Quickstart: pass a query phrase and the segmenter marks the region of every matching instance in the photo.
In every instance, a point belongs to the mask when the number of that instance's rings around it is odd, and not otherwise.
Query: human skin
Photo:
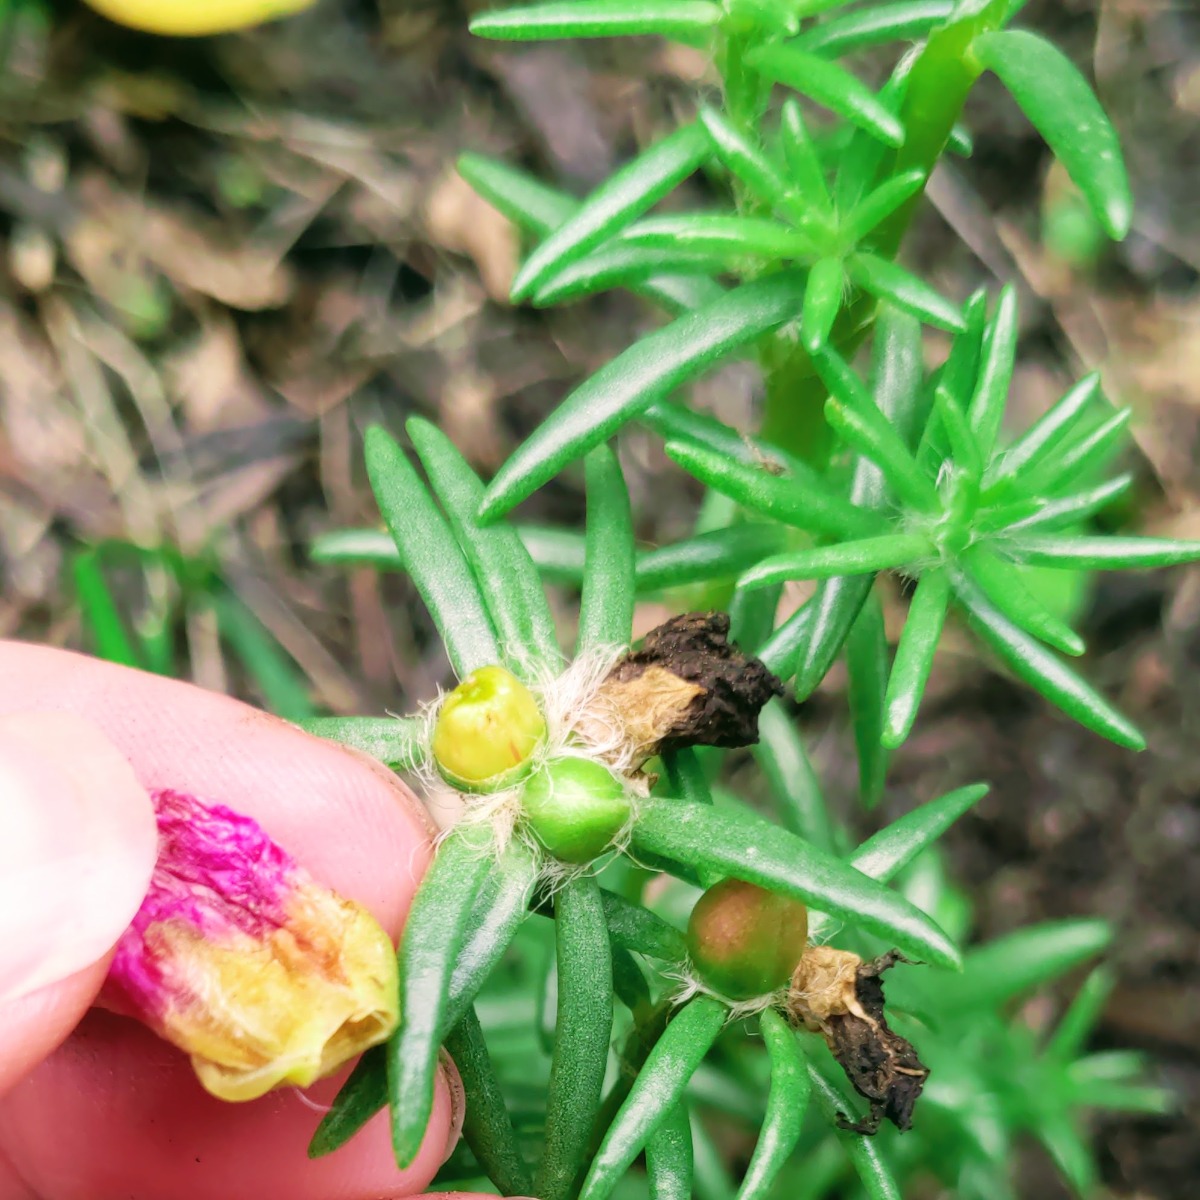
[[[411,1168],[396,1170],[384,1113],[337,1153],[312,1163],[304,1152],[321,1113],[346,1073],[301,1093],[289,1088],[241,1105],[215,1100],[198,1085],[186,1056],[131,1020],[93,1007],[116,939],[138,905],[154,856],[153,813],[146,790],[170,786],[249,814],[319,881],[367,907],[394,938],[398,934],[430,855],[432,827],[412,792],[379,764],[226,697],[64,651],[0,641],[0,1076],[0,1200],[284,1200],[382,1200],[413,1195],[427,1185],[457,1139],[463,1110],[453,1069],[441,1072],[426,1142]]]

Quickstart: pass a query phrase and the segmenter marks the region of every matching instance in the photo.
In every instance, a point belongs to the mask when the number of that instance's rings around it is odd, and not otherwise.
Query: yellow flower
[[[317,883],[249,818],[172,790],[153,792],[161,846],[149,893],[117,949],[107,985],[111,997],[164,1038],[189,1053],[202,1086],[222,1100],[251,1100],[280,1085],[307,1086],[370,1046],[386,1040],[398,1023],[398,977],[392,941],[366,910]]]
[[[115,22],[147,32],[173,36],[196,36],[225,32],[265,22],[294,13],[311,6],[314,0],[85,0],[91,7]]]

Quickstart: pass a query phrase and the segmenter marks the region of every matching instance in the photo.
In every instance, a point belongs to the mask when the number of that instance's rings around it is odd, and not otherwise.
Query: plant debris
[[[898,963],[909,961],[895,949],[871,961],[863,961],[858,955],[826,946],[809,947],[793,975],[785,1007],[793,1024],[821,1034],[857,1092],[871,1103],[866,1118],[855,1122],[839,1112],[837,1121],[843,1129],[873,1136],[886,1116],[901,1132],[911,1128],[913,1111],[929,1073],[911,1043],[887,1026],[881,973]]]
[[[758,716],[770,698],[784,693],[783,683],[758,659],[744,654],[728,640],[730,620],[724,612],[681,614],[648,632],[640,649],[622,657],[602,683],[591,707],[616,715],[624,729],[625,740],[634,753],[635,767],[663,751],[701,745],[738,749],[758,742]],[[582,721],[585,736],[591,712]]]

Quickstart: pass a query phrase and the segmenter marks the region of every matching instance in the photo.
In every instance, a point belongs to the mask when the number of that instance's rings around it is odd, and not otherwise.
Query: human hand
[[[413,1195],[428,1183],[458,1138],[463,1110],[458,1080],[441,1074],[426,1142],[411,1168],[396,1170],[385,1115],[380,1113],[348,1146],[324,1159],[308,1161],[305,1149],[320,1116],[312,1107],[330,1101],[341,1079],[327,1080],[301,1094],[290,1088],[246,1104],[225,1104],[202,1091],[185,1056],[131,1020],[90,1008],[106,975],[111,948],[141,903],[156,852],[154,813],[146,789],[168,786],[226,804],[256,819],[321,882],[367,907],[393,937],[397,936],[430,853],[430,825],[413,793],[382,766],[222,695],[62,651],[0,641],[0,1200],[309,1200],[376,1200]]]

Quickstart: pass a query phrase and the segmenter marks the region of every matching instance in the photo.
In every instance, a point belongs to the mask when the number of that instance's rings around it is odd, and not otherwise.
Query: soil
[[[453,174],[454,158],[465,149],[500,155],[581,193],[682,112],[708,77],[697,54],[656,44],[518,47],[474,43],[464,32],[471,5],[424,0],[329,0],[292,20],[248,34],[170,44],[119,29],[67,0],[24,7],[8,26],[0,106],[0,635],[87,647],[77,599],[78,548],[111,539],[176,548],[175,559],[110,568],[118,605],[136,617],[171,608],[169,647],[180,675],[263,702],[263,683],[221,633],[219,605],[231,596],[286,650],[312,703],[326,711],[381,713],[429,696],[448,669],[429,622],[405,578],[317,566],[306,551],[316,534],[376,520],[359,458],[362,428],[381,419],[398,433],[413,413],[434,418],[486,475],[569,389],[658,318],[624,293],[544,313],[503,302],[519,248],[510,228]],[[1192,1197],[1200,1170],[1200,810],[1200,759],[1191,740],[1200,730],[1200,573],[1177,570],[1098,581],[1081,622],[1091,649],[1083,667],[1148,733],[1150,750],[1133,757],[1074,726],[982,663],[964,637],[950,635],[917,733],[897,758],[884,813],[972,778],[992,781],[992,794],[948,836],[955,874],[971,891],[985,935],[1041,918],[1098,913],[1117,922],[1119,987],[1102,1021],[1101,1044],[1146,1048],[1182,1099],[1180,1115],[1157,1120],[1104,1119],[1098,1126],[1106,1183],[1114,1197]],[[1109,395],[1138,409],[1138,491],[1124,518],[1154,532],[1200,534],[1199,422],[1200,228],[1200,8],[1141,0],[1033,1],[1022,16],[1089,69],[1124,138],[1139,208],[1132,237],[1073,267],[1045,241],[1043,216],[1060,211],[1064,184],[1039,139],[993,81],[980,84],[967,113],[976,152],[939,172],[909,254],[950,295],[1012,278],[1023,292],[1022,364],[1015,387],[1017,418],[1039,411],[1082,371],[1102,366]],[[655,545],[687,533],[697,494],[646,433],[630,432],[621,447],[642,538]],[[804,711],[832,795],[850,798],[855,781],[837,674]],[[694,401],[733,422],[752,421],[758,399],[754,371],[737,366],[700,383]],[[527,502],[523,520],[577,526],[583,507],[580,475],[569,471]],[[1032,1152],[1021,1194],[1039,1200],[1065,1194]],[[644,632],[669,614],[648,604],[637,618]]]

